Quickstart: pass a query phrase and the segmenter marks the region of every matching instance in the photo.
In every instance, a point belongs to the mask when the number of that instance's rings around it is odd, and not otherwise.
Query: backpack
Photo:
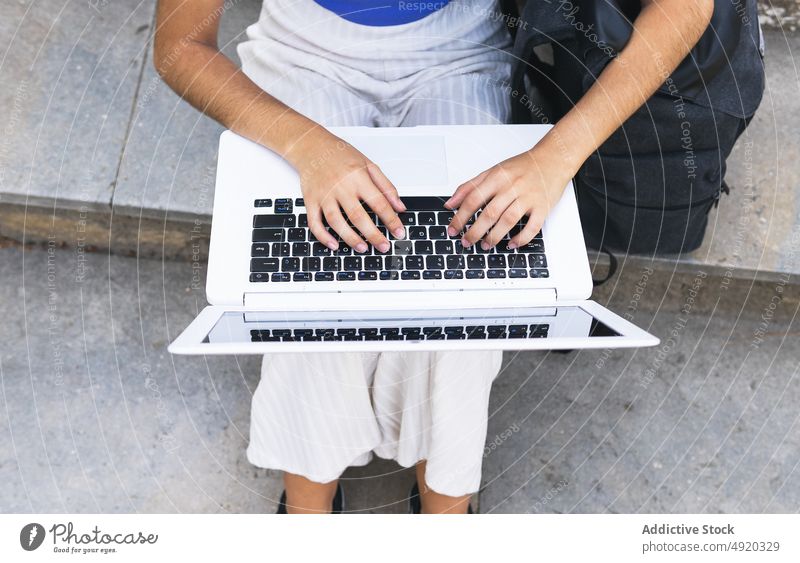
[[[675,254],[695,250],[702,243],[711,207],[717,205],[722,193],[730,192],[725,182],[726,159],[760,103],[764,87],[763,47],[754,0],[717,0],[711,24],[693,50],[653,96],[592,154],[580,169],[574,181],[586,245],[599,250],[643,254]],[[528,0],[521,13],[507,20],[514,37],[514,53],[518,61],[511,78],[512,120],[519,123],[554,123],[580,99],[609,61],[625,46],[640,6],[639,0]],[[514,10],[507,1],[505,9]]]

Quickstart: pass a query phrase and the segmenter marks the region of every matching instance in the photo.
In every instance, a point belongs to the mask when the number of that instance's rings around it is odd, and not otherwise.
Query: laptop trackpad
[[[384,173],[397,187],[428,186],[446,186],[448,181],[445,145],[444,137],[439,135],[408,135],[386,136],[376,136],[350,137],[348,141],[382,169]]]

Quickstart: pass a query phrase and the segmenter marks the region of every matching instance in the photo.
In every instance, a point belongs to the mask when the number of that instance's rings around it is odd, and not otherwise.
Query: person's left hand
[[[487,249],[495,245],[527,215],[528,219],[523,229],[512,237],[508,244],[509,248],[524,246],[540,231],[546,217],[560,199],[565,188],[574,174],[574,170],[549,151],[539,150],[535,147],[529,151],[503,161],[458,187],[451,198],[445,203],[445,207],[458,210],[448,228],[448,235],[453,236],[463,231],[467,222],[479,208],[484,208],[477,220],[467,229],[462,238],[463,246],[470,246],[482,240],[482,248]]]

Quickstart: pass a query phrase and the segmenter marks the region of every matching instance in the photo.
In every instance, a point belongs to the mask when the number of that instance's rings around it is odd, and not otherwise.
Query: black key
[[[273,273],[271,276],[271,282],[289,282],[291,278],[291,273],[282,272],[280,273]]]
[[[466,270],[466,278],[469,279],[482,279],[486,276],[484,270],[480,269],[474,270],[468,270],[470,269]]]
[[[295,272],[293,276],[293,281],[298,282],[308,282],[312,281],[312,274],[309,272]]]
[[[444,204],[449,198],[449,196],[443,196],[439,197],[435,196],[412,196],[408,197],[403,197],[402,200],[408,211],[436,211],[444,208]]]
[[[542,240],[534,239],[527,244],[519,247],[518,251],[522,253],[544,253],[544,245]]]
[[[528,264],[530,268],[546,268],[547,266],[546,256],[543,254],[528,254]]]
[[[314,329],[298,329],[293,329],[293,336],[296,338],[303,339],[307,337],[310,337],[314,335]]]
[[[544,269],[530,269],[529,274],[531,278],[548,278],[549,274],[548,270]]]
[[[452,241],[448,240],[437,240],[434,245],[436,254],[440,254],[444,255],[453,253],[453,245]]]
[[[269,256],[269,244],[264,244],[254,243],[251,247],[251,257],[265,257]]]
[[[339,246],[335,253],[336,256],[348,256],[352,254],[352,248],[347,245],[341,241],[339,241]]]
[[[383,259],[378,256],[368,256],[364,258],[364,268],[367,270],[373,270],[375,271],[383,269]]]
[[[255,258],[251,259],[250,266],[250,272],[279,272],[279,260],[276,258]]]
[[[406,280],[419,280],[420,278],[420,272],[415,270],[413,271],[403,271],[401,274],[401,279]]]
[[[357,330],[357,334],[364,337],[373,336],[377,336],[378,334],[378,329],[376,328],[360,328]]]
[[[258,229],[253,229],[252,234],[252,242],[283,242],[285,239],[285,230],[281,228],[262,228]]]
[[[500,254],[493,254],[488,256],[487,261],[489,268],[506,268],[506,260],[504,255]]]
[[[296,198],[294,202],[295,205],[298,206],[303,206],[304,208],[304,199],[302,198]]]
[[[312,248],[312,252],[314,256],[328,256],[332,253],[331,249],[326,246],[322,243],[318,242],[314,242]]]
[[[323,340],[333,340],[335,336],[335,329],[331,328],[316,328],[315,331],[315,336],[319,337]]]
[[[487,272],[487,277],[491,279],[504,278],[506,278],[506,272],[505,270],[495,269],[489,269]]]
[[[412,242],[405,240],[399,240],[394,242],[394,254],[399,255],[408,255],[412,254]]]
[[[427,239],[427,228],[418,226],[412,226],[414,227],[409,227],[408,232],[408,239],[414,240]]]
[[[399,278],[399,272],[395,271],[381,271],[379,275],[380,280],[398,280]]]
[[[469,247],[464,247],[461,240],[457,240],[455,243],[454,253],[459,254],[472,254],[474,251],[474,245]]]
[[[392,247],[391,241],[388,250],[384,252],[380,251],[377,247],[373,246],[371,246],[373,254],[377,256],[385,256],[391,253]],[[387,236],[387,240],[393,240],[388,238]]]
[[[383,327],[379,329],[379,334],[386,336],[389,335],[399,336],[400,334],[400,329],[395,327]]]
[[[444,271],[444,279],[463,279],[464,275],[462,270],[458,269],[449,269]]]
[[[430,226],[436,224],[436,218],[434,212],[420,212],[417,217],[417,221],[419,225],[425,225]]]
[[[253,228],[271,228],[282,227],[287,228],[296,226],[296,217],[293,215],[256,215],[253,219]]]
[[[314,272],[319,271],[321,267],[321,259],[318,257],[304,257],[302,260],[302,271]]]
[[[403,225],[407,226],[411,226],[416,225],[416,219],[414,213],[404,212],[403,213],[399,213],[399,217]]]
[[[482,241],[480,241],[472,246],[475,248],[475,253],[486,254],[490,254],[494,252],[493,248],[491,247],[484,249],[482,245]]]
[[[526,269],[516,268],[512,268],[508,270],[509,278],[527,278],[528,274]]]
[[[337,281],[353,281],[356,279],[355,272],[351,271],[347,271],[345,272],[337,272],[337,278],[336,276]]]
[[[437,224],[441,226],[448,226],[455,214],[454,212],[450,211],[442,211],[437,214]]]
[[[512,254],[507,257],[508,267],[511,268],[526,268],[527,264],[526,259],[524,255],[516,254]]]
[[[444,261],[444,257],[439,255],[433,255],[429,256],[426,256],[425,260],[426,268],[429,270],[440,270],[445,268]]]
[[[423,257],[415,255],[413,256],[406,256],[405,261],[405,270],[421,270],[424,268],[424,264]]]
[[[257,207],[271,207],[273,204],[272,199],[256,199],[254,202],[254,206]]]
[[[279,198],[275,200],[275,212],[285,214],[292,213],[293,209],[292,200],[289,198]]]
[[[448,326],[444,328],[444,332],[449,338],[456,337],[464,337],[464,327],[460,326]]]
[[[507,239],[501,239],[495,247],[496,252],[506,254],[514,252],[514,249],[508,248],[508,243],[511,241]]]
[[[403,269],[403,258],[398,256],[389,256],[385,258],[385,267],[384,265],[385,270],[391,270],[395,271]]]
[[[424,240],[426,241],[418,241],[414,243],[414,252],[419,255],[427,255],[433,253],[433,246],[430,241]]]
[[[454,269],[461,270],[465,268],[465,261],[464,256],[460,255],[448,255],[446,258],[446,265],[448,269]]]
[[[359,271],[358,274],[358,279],[364,281],[368,281],[377,280],[377,275],[378,275],[376,271]]]
[[[485,261],[485,257],[481,255],[467,255],[467,267],[470,269],[478,269],[483,270],[486,266]]]
[[[288,234],[287,241],[294,242],[298,241],[303,242],[306,240],[306,229],[298,227],[296,228],[292,228],[288,229]]]
[[[281,270],[285,272],[296,272],[300,270],[300,259],[293,257],[282,258]]]
[[[425,270],[423,273],[423,279],[430,280],[437,279],[441,279],[442,277],[442,272],[439,270]]]
[[[269,274],[265,273],[251,273],[250,276],[250,282],[265,282],[269,281]]]
[[[421,329],[418,327],[401,327],[401,332],[405,337],[406,340],[420,340],[421,334]]]
[[[341,258],[337,257],[323,257],[323,270],[328,272],[337,271],[341,270]]]
[[[275,242],[277,243],[272,243],[272,249],[271,247],[272,256],[276,257],[285,256],[290,256],[290,243],[279,243]]]
[[[306,242],[296,242],[292,244],[292,249],[291,251],[293,256],[302,257],[310,255],[310,244]]]
[[[484,325],[471,325],[466,327],[467,337],[469,339],[486,339],[486,334]]]
[[[507,334],[506,333],[506,329],[505,325],[489,325],[487,328],[488,337],[491,339],[501,339],[506,338]]]
[[[356,336],[357,334],[357,329],[355,328],[340,328],[336,330],[336,334],[340,336]]]
[[[298,227],[307,228],[308,226],[308,218],[307,214],[303,213],[298,215]]]
[[[360,271],[362,268],[362,260],[360,256],[352,256],[344,258],[344,270],[349,271]]]
[[[447,235],[446,228],[442,226],[432,226],[434,227],[429,227],[429,231],[428,235],[430,239],[434,240],[439,239],[446,239]]]
[[[273,329],[272,332],[272,336],[275,336],[283,338],[289,336],[293,335],[291,329]]]
[[[335,275],[331,272],[316,272],[314,277],[315,281],[333,281]]]
[[[508,325],[508,338],[527,338],[527,325]]]
[[[422,332],[426,337],[427,340],[444,339],[444,334],[442,328],[437,326],[422,327]]]

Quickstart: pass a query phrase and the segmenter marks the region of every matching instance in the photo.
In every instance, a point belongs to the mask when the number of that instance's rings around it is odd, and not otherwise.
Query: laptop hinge
[[[477,308],[501,308],[552,306],[556,304],[557,294],[555,288],[525,289],[500,289],[491,288],[476,290],[392,291],[348,292],[314,292],[308,291],[293,293],[244,293],[244,306],[262,311],[322,311],[401,310],[434,308],[439,309],[458,308],[462,309]]]

